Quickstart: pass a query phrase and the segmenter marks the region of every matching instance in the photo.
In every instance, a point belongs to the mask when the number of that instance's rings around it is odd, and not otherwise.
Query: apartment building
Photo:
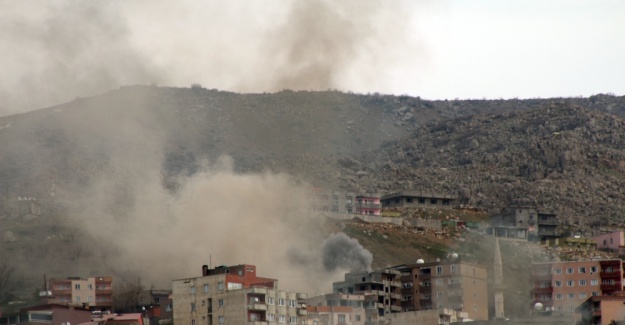
[[[613,252],[617,252],[621,253],[621,252],[625,251],[625,237],[623,231],[618,231],[593,237],[592,238],[596,243],[597,249],[607,251]]]
[[[402,311],[401,303],[402,297],[401,292],[402,284],[400,280],[401,271],[389,268],[367,272],[354,272],[346,273],[343,281],[333,283],[333,292],[341,294],[358,295],[364,295],[369,304],[368,308],[370,313],[377,314],[378,317],[382,317],[393,312],[398,312]]]
[[[172,284],[173,312],[174,324],[201,325],[234,324],[276,324],[281,323],[298,324],[306,320],[307,310],[300,302],[307,298],[306,293],[285,292],[278,289],[278,280],[258,276],[254,265],[245,264],[233,266],[220,266],[213,269],[203,266],[201,277],[174,280]]]
[[[614,322],[618,320],[620,325],[625,319],[625,295],[617,295],[615,296],[596,296],[590,297],[584,302],[576,308],[576,312],[580,314],[581,319],[578,324],[583,325],[605,325],[618,324]]]
[[[529,206],[513,206],[504,208],[500,213],[491,217],[491,226],[490,233],[497,237],[512,239],[518,239],[534,241],[546,241],[552,239],[557,238],[561,235],[559,227],[559,223],[556,212],[551,210],[542,210]]]
[[[381,201],[383,208],[398,207],[409,207],[432,208],[447,208],[452,209],[455,205],[458,199],[454,196],[434,193],[398,192],[382,196]]]
[[[415,264],[394,267],[401,272],[402,294],[401,308],[405,311],[432,310],[449,309],[466,313],[471,320],[488,320],[488,275],[486,267],[463,261],[458,258],[448,260],[432,262],[419,261]]]
[[[97,307],[100,309],[110,310],[113,305],[113,300],[112,277],[99,276],[90,278],[70,277],[63,279],[57,279],[53,278],[48,281],[48,288],[52,295],[45,298],[46,303],[66,304],[68,305]]]
[[[379,317],[377,297],[371,294],[366,295],[362,294],[352,294],[332,293],[309,298],[305,300],[309,314],[308,323],[321,325],[330,324],[340,324],[343,319],[345,324],[364,325],[378,325],[385,317]]]
[[[573,313],[577,307],[590,297],[606,295],[613,295],[619,291],[623,290],[623,262],[617,259],[611,260],[578,261],[535,263],[532,267],[532,294],[535,302],[540,302],[551,310]]]
[[[318,188],[313,188],[311,191],[313,202],[312,204],[315,211],[328,212],[342,214],[357,214],[380,215],[381,209],[380,194],[376,193],[362,193],[335,191],[325,190]]]

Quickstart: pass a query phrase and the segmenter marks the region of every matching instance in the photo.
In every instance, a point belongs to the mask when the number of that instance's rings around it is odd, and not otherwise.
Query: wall
[[[623,231],[619,231],[606,234],[593,237],[593,239],[597,244],[597,249],[603,250],[618,251],[620,246],[625,246],[625,241]]]

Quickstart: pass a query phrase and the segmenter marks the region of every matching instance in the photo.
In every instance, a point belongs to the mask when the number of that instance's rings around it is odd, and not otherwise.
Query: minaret
[[[503,293],[505,286],[503,282],[503,270],[500,249],[497,236],[495,239],[494,266],[494,287],[495,315],[495,319],[504,319],[504,297]]]

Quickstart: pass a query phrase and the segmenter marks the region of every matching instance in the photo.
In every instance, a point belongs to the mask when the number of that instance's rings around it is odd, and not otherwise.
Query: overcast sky
[[[625,94],[625,0],[508,0],[390,1],[368,0],[219,1],[209,0],[136,0],[114,1],[62,0],[56,1],[0,0],[0,116],[49,106],[114,89],[122,85],[155,83],[161,86],[188,86],[198,82],[205,87],[244,92],[277,91],[281,89],[337,89],[346,91],[408,94],[428,99],[587,96],[598,93]]]

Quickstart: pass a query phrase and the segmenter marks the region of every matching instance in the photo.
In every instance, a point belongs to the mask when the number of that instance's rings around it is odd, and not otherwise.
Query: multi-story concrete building
[[[623,320],[625,320],[625,296],[621,295],[614,296],[594,296],[590,297],[579,306],[576,308],[576,312],[580,314],[581,319],[578,324],[585,325],[601,325],[622,324]]]
[[[535,302],[540,302],[551,310],[574,313],[575,308],[592,296],[612,295],[619,291],[623,290],[623,262],[617,259],[613,260],[602,260],[567,262],[557,262],[535,263],[532,267],[532,294]]]
[[[394,269],[389,268],[368,272],[354,272],[346,273],[344,281],[333,283],[333,293],[364,295],[366,300],[371,302],[369,310],[381,317],[392,312],[398,312],[402,311],[401,302],[402,296],[401,292],[402,284],[400,281],[401,272]]]
[[[113,305],[113,300],[112,277],[99,276],[90,278],[70,277],[66,279],[57,279],[53,278],[48,281],[48,288],[52,295],[44,299],[49,303],[66,304],[71,305],[97,307],[100,309],[111,309]]]
[[[612,232],[607,234],[603,234],[592,238],[596,243],[597,249],[606,251],[615,252],[620,252],[624,250],[625,244],[625,239],[623,231]]]
[[[200,325],[235,324],[272,324],[283,323],[298,324],[306,319],[307,310],[300,302],[307,298],[307,294],[301,293],[287,292],[278,290],[278,281],[274,279],[258,277],[254,265],[221,266],[210,270],[205,264],[202,269],[202,277],[174,280],[172,285],[173,311],[174,324]]]
[[[549,210],[540,210],[534,207],[526,206],[513,206],[502,209],[501,213],[491,217],[491,228],[490,232],[496,237],[512,239],[519,239],[535,241],[544,241],[555,238],[560,237],[559,224],[556,212]]]
[[[385,319],[379,315],[378,310],[379,304],[375,295],[371,294],[351,294],[334,293],[308,298],[305,302],[308,307],[309,317],[308,322],[313,325],[316,321],[320,325],[332,322],[335,324],[340,323],[339,320],[345,320],[345,324],[377,325]]]
[[[409,207],[432,208],[452,208],[456,205],[457,198],[453,196],[433,193],[399,192],[381,196],[382,208],[399,207]]]
[[[313,188],[312,193],[312,197],[313,201],[312,206],[315,211],[327,212],[343,214],[359,214],[380,215],[381,210],[380,195],[377,193],[362,193],[335,191],[324,190],[317,188]]]
[[[407,311],[439,309],[451,309],[468,314],[468,318],[475,320],[488,320],[488,290],[487,269],[482,266],[466,262],[456,258],[444,261],[424,263],[423,259],[414,264],[395,267],[401,272],[402,291],[402,300],[401,304],[402,310]]]

